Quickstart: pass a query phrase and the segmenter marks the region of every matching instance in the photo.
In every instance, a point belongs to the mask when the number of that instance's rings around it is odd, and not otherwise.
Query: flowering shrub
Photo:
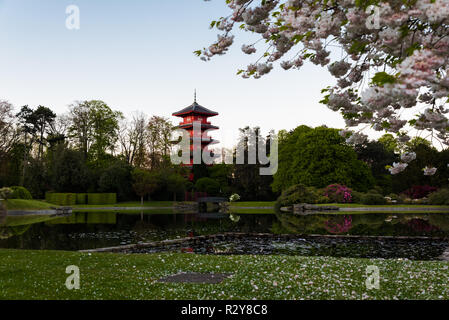
[[[429,185],[425,185],[423,186],[413,186],[409,189],[403,192],[403,194],[404,194],[412,199],[420,199],[426,197],[431,193],[436,191],[437,189],[436,187],[428,186]]]
[[[352,189],[349,188],[343,185],[337,184],[333,184],[326,187],[323,192],[323,195],[329,198],[331,202],[342,203],[348,203],[352,202]]]

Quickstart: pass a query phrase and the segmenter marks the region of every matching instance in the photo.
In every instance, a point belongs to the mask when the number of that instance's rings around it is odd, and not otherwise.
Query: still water
[[[268,214],[242,214],[237,222],[232,221],[227,214],[145,214],[142,219],[140,214],[116,213],[77,213],[62,217],[34,216],[9,216],[0,227],[0,248],[60,250],[81,250],[170,239],[182,238],[194,235],[204,235],[228,232],[269,233],[276,235],[291,234],[296,236],[287,238],[279,236],[268,239],[253,237],[245,239],[208,240],[203,243],[190,246],[174,245],[170,247],[147,249],[133,252],[145,253],[163,251],[193,252],[207,254],[287,254],[390,258],[399,257],[420,260],[437,259],[449,245],[449,213],[396,213],[314,214],[302,216],[285,214],[280,215]],[[357,238],[343,239],[316,237],[309,237],[309,235],[341,235],[431,237],[439,239],[361,239]]]

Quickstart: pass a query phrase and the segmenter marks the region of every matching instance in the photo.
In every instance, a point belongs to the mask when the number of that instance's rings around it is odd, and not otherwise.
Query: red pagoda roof
[[[218,113],[214,111],[212,111],[200,105],[195,101],[193,104],[179,111],[172,114],[173,116],[177,116],[181,117],[183,116],[191,113],[196,114],[202,114],[210,116],[214,116],[218,115]]]

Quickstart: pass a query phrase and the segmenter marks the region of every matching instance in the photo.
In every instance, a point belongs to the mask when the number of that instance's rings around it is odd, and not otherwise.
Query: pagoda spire
[[[196,87],[194,90],[194,101],[196,104],[197,100],[197,96]]]

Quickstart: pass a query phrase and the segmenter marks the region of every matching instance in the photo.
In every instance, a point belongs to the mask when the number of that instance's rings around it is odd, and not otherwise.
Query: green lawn
[[[10,199],[5,202],[8,210],[45,210],[53,208],[59,206],[52,204],[50,204],[46,202],[37,200],[32,200],[14,199]]]
[[[108,253],[92,254],[73,252],[4,250],[0,251],[0,299],[202,299],[389,299],[449,299],[449,262],[396,260],[356,259],[321,257],[280,256],[215,256],[188,254],[168,254],[129,255]],[[156,282],[162,277],[187,271],[198,272],[218,272],[233,273],[234,275],[220,284],[169,284]],[[72,291],[66,289],[65,282],[67,275],[64,270],[71,264],[80,267],[81,289]],[[376,265],[380,271],[380,289],[365,289],[366,269],[367,265]]]

